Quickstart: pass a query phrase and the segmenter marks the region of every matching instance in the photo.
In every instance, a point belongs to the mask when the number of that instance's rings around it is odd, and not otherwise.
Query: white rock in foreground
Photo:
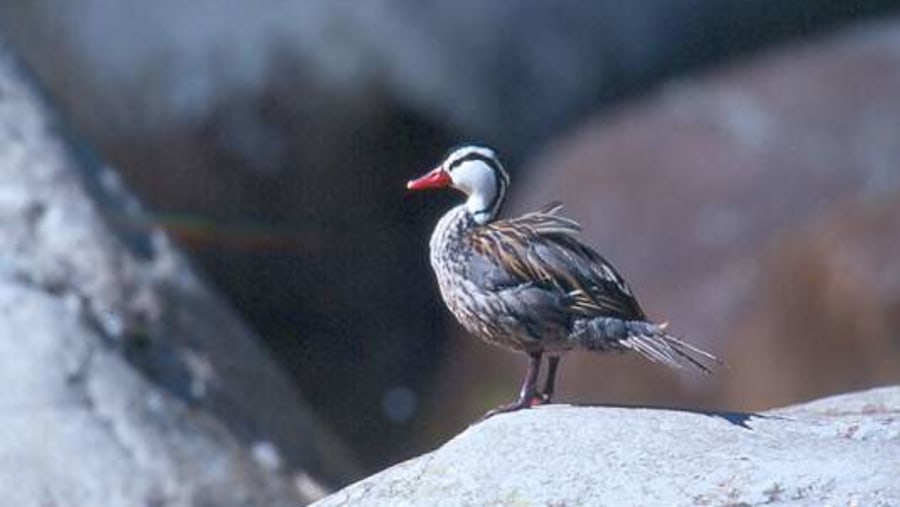
[[[120,183],[115,172],[91,154],[60,121],[28,73],[0,37],[0,387],[0,506],[197,507],[297,506],[320,497],[328,482],[350,476],[353,468],[341,446],[316,416],[256,337],[219,296],[209,288]]]
[[[552,405],[496,417],[471,427],[433,452],[398,465],[348,487],[314,505],[321,507],[348,504],[378,505],[566,505],[868,505],[900,505],[900,385],[838,396],[760,414],[704,413],[656,409]]]

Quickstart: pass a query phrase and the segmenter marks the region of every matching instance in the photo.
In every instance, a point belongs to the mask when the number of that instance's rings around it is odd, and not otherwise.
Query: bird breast
[[[457,319],[469,332],[484,337],[492,334],[487,321],[482,315],[485,309],[476,285],[466,277],[466,261],[471,252],[468,252],[463,240],[464,235],[475,224],[466,211],[465,205],[460,205],[447,212],[438,223],[432,235],[430,243],[430,260],[437,279],[441,295],[448,307]]]
[[[464,205],[450,210],[439,222],[432,236],[430,244],[431,263],[436,276],[442,297],[450,310],[465,329],[488,343],[510,349],[526,351],[544,349],[564,336],[558,320],[534,311],[535,297],[544,297],[545,293],[527,285],[506,288],[499,290],[491,286],[490,280],[478,280],[479,271],[471,268],[478,265],[475,253],[465,239],[466,234],[474,227],[479,227],[467,212]]]

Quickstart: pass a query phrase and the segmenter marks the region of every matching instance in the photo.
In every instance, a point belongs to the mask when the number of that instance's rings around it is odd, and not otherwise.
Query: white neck
[[[451,172],[454,187],[468,195],[466,203],[466,209],[480,225],[490,220],[496,212],[496,207],[495,197],[499,191],[497,179],[492,169],[480,160],[464,161]],[[495,205],[492,210],[491,204]]]
[[[493,210],[489,209],[493,195],[487,196],[480,193],[475,193],[470,195],[465,204],[468,212],[472,215],[475,221],[480,224],[484,224],[491,219]]]

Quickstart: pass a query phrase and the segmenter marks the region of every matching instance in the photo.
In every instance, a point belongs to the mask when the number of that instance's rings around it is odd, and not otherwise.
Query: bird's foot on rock
[[[522,396],[517,400],[511,403],[505,404],[487,412],[479,421],[480,422],[499,414],[513,412],[524,409],[531,408],[535,406],[546,404],[550,402],[550,396],[542,393],[534,392],[529,395]]]

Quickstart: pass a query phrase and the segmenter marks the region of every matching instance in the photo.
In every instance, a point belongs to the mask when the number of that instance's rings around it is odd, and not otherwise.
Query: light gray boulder
[[[0,383],[0,505],[157,506],[299,505],[322,494],[323,480],[344,481],[354,472],[335,440],[319,425],[294,388],[256,342],[255,336],[204,284],[119,183],[114,172],[70,136],[6,46],[0,41]]]
[[[900,505],[900,385],[842,395],[759,414],[709,413],[664,409],[551,405],[500,416],[475,424],[437,450],[393,467],[349,487],[315,504],[319,507],[343,505],[507,505],[511,506],[738,505]]]

